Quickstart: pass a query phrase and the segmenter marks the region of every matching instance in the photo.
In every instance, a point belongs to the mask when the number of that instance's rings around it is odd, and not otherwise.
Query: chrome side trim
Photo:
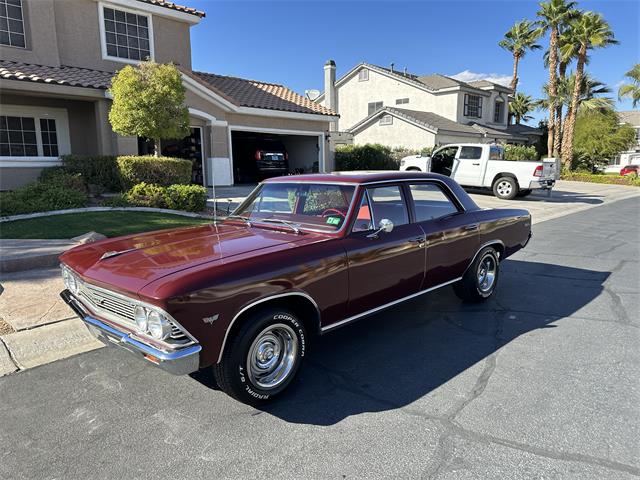
[[[320,329],[322,333],[344,325],[359,319],[397,304],[416,297],[429,292],[454,283],[462,279],[462,276],[454,279],[410,295],[388,303],[345,319],[327,326]]]
[[[300,296],[310,301],[314,306],[318,312],[318,316],[320,319],[320,311],[317,304],[313,298],[304,292],[287,292],[285,293],[277,294],[262,298],[251,303],[242,308],[233,318],[226,330],[217,362],[220,363],[226,344],[230,330],[235,322],[243,313],[257,305],[275,299],[290,296]]]

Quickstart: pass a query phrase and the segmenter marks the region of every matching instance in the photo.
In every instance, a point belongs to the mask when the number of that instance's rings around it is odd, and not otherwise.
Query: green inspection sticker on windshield
[[[327,218],[326,223],[330,225],[339,225],[341,221],[341,217],[335,216],[331,216]]]

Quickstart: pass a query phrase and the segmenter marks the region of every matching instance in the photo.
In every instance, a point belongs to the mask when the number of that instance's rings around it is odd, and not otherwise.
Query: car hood
[[[86,281],[125,293],[130,292],[138,293],[142,288],[152,282],[170,274],[206,263],[230,258],[236,255],[269,248],[289,248],[293,242],[301,241],[306,235],[299,235],[277,229],[265,228],[253,228],[231,224],[209,225],[152,232],[104,240],[74,248],[64,253],[60,258],[61,262],[67,265],[79,274]]]

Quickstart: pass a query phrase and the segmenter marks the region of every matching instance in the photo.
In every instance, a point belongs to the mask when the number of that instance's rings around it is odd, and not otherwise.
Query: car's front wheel
[[[225,393],[242,402],[253,405],[263,404],[284,391],[294,378],[300,367],[305,354],[307,338],[303,323],[292,313],[284,309],[274,308],[260,311],[247,320],[227,344],[221,361],[213,367],[214,376],[218,385]]]
[[[458,297],[467,302],[481,302],[487,300],[494,292],[497,286],[499,275],[499,256],[495,249],[491,247],[486,247],[477,255],[474,261],[465,273],[462,279],[453,285],[454,291]]]

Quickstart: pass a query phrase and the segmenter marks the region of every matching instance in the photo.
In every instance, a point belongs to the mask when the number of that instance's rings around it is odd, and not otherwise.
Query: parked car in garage
[[[629,175],[632,176],[639,176],[640,172],[640,165],[627,165],[620,170],[620,175],[625,176]]]
[[[414,155],[403,158],[400,163],[400,171],[419,171],[439,173],[450,177],[464,187],[482,188],[491,189],[496,197],[504,199],[512,199],[518,196],[526,196],[536,189],[551,190],[555,184],[556,178],[556,160],[542,161],[504,161],[504,147],[494,144],[449,144],[434,151],[431,156]]]
[[[60,294],[96,336],[109,345],[118,345],[169,372],[179,375],[210,367],[220,388],[236,399],[252,404],[262,404],[285,390],[299,370],[313,336],[325,334],[381,310],[450,284],[462,301],[483,302],[493,295],[499,282],[500,262],[527,245],[531,235],[531,217],[525,209],[480,209],[456,182],[443,175],[409,172],[363,173],[363,172],[279,177],[263,181],[227,219],[210,225],[133,235],[100,241],[71,249],[60,256],[66,289]]]
[[[235,175],[235,180],[240,183],[260,181],[270,177],[286,175],[289,173],[288,152],[283,142],[276,139],[265,137],[259,137],[257,138],[247,138],[234,144],[233,149],[234,163],[236,168]]]

